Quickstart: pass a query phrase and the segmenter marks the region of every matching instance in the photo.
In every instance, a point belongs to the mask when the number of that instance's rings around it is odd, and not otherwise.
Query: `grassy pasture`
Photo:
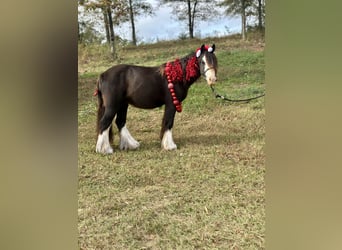
[[[159,135],[163,109],[143,110],[130,107],[128,113],[127,126],[134,138],[140,142],[140,148],[135,151],[119,151],[118,146],[118,138],[116,129],[114,136],[114,154],[104,156],[95,153],[96,136],[95,129],[97,99],[92,94],[98,74],[113,64],[102,52],[103,48],[85,48],[79,47],[79,76],[78,93],[79,189],[78,193],[79,239],[80,249],[265,249],[265,185],[264,181],[265,169],[265,111],[263,98],[244,104],[232,104],[213,98],[211,91],[203,79],[194,84],[190,90],[187,98],[183,103],[183,112],[176,115],[173,131],[174,140],[178,147],[176,151],[167,152],[161,149]],[[131,63],[143,65],[156,65],[185,55],[194,50],[203,43],[216,43],[216,53],[219,64],[217,91],[233,98],[243,98],[261,94],[264,90],[264,60],[263,43],[255,41],[243,42],[230,38],[170,42],[125,48],[120,51],[117,63]]]

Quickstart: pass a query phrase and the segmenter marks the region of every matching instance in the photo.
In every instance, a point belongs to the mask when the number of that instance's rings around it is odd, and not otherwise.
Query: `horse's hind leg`
[[[110,138],[112,122],[116,113],[114,109],[106,107],[105,108],[102,118],[98,117],[99,121],[98,122],[98,138],[96,146],[96,152],[102,153],[105,154],[109,154],[113,153],[113,149],[110,145]]]
[[[115,120],[120,136],[120,142],[119,147],[121,150],[136,149],[140,146],[139,142],[138,142],[132,137],[125,124],[126,124],[126,120],[127,114],[128,104],[123,104],[117,113],[116,122]]]

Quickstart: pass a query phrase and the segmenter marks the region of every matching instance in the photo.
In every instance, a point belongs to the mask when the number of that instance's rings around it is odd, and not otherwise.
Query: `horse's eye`
[[[200,62],[202,63],[200,64],[205,65],[205,62],[203,61]]]

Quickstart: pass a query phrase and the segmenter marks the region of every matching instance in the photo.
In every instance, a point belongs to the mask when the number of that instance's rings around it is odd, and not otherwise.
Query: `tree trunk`
[[[258,0],[258,27],[259,31],[262,31],[263,26],[262,21],[262,0]]]
[[[193,28],[192,21],[191,8],[191,4],[190,0],[187,0],[188,8],[188,16],[189,22],[188,20],[189,24],[188,22],[189,32],[189,37],[192,38],[193,38]]]
[[[245,12],[243,12],[242,17],[242,40],[246,40],[246,17]]]
[[[109,46],[110,44],[110,38],[109,27],[108,16],[106,11],[105,8],[102,8],[102,9],[104,20],[106,35],[106,39]]]
[[[132,34],[132,43],[135,47],[137,43],[136,38],[135,26],[134,17],[133,9],[132,0],[129,0],[129,6],[130,18],[131,22]]]
[[[110,44],[111,52],[114,60],[115,59],[116,59],[115,42],[115,37],[113,25],[112,15],[112,11],[110,6],[107,6],[107,11],[109,24],[110,38]]]
[[[242,29],[241,34],[242,32],[242,40],[246,40],[246,9],[245,0],[242,0],[241,3],[241,9]]]
[[[78,21],[78,43],[82,43],[82,38],[80,32],[80,25]]]
[[[192,32],[192,36],[189,38],[194,38],[194,24],[195,18],[196,8],[198,1],[195,1],[194,4],[192,14],[192,20],[191,24],[192,26],[191,30]]]

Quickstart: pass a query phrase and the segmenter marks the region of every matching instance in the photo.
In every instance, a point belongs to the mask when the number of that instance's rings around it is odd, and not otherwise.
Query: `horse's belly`
[[[159,88],[158,84],[153,84],[150,82],[139,82],[141,83],[134,82],[136,83],[130,85],[127,90],[127,98],[129,103],[134,106],[140,108],[147,109],[151,109],[162,106],[164,103],[165,96],[163,95],[163,91]]]
[[[154,102],[147,100],[137,100],[131,99],[130,101],[129,99],[129,104],[130,104],[138,108],[147,109],[151,109],[159,107],[163,105],[165,103],[158,101],[152,101]]]

